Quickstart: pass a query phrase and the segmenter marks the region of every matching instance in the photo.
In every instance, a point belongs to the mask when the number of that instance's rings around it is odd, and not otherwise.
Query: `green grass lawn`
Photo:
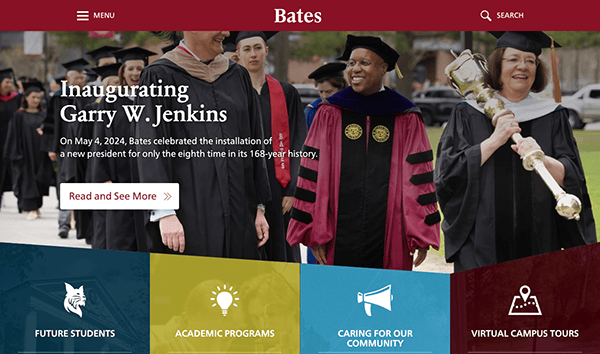
[[[573,132],[575,136],[578,146],[586,178],[588,190],[590,195],[594,217],[596,221],[596,232],[598,240],[600,241],[600,150],[600,131],[578,131]],[[441,127],[427,127],[427,132],[435,157],[439,140],[443,130]],[[444,257],[444,240],[442,234],[440,250],[436,252]]]

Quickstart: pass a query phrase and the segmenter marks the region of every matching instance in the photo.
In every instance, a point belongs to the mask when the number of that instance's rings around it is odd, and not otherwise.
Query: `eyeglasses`
[[[507,62],[510,66],[515,66],[523,62],[527,65],[525,66],[532,68],[537,67],[539,60],[536,58],[527,58],[521,59],[517,57],[513,57],[509,58],[502,58],[502,60]]]
[[[353,61],[355,60],[351,60],[346,63],[347,67],[348,68],[352,68],[356,66],[357,64],[362,67],[367,67],[371,65],[372,63],[366,60],[360,60],[359,62]]]

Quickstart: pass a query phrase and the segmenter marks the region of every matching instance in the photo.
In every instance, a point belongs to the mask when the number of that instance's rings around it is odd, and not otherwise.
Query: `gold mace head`
[[[460,95],[464,97],[473,92],[477,93],[484,88],[484,76],[487,71],[487,66],[484,58],[477,54],[473,55],[470,50],[466,49],[456,59],[445,68],[445,73],[448,79],[449,85],[453,87]]]
[[[582,208],[581,202],[578,197],[574,195],[564,193],[557,201],[556,210],[558,214],[570,220],[572,219],[577,220],[581,219],[579,213],[581,212]]]

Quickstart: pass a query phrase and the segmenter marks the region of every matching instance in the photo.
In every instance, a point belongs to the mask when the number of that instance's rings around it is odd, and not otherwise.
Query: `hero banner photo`
[[[19,63],[13,55],[6,62],[16,68],[5,71],[7,107],[5,123],[12,122],[3,167],[5,190],[13,189],[17,204],[16,212],[26,211],[26,218],[3,212],[12,228],[1,241],[123,250],[298,262],[309,257],[311,262],[410,270],[423,262],[422,271],[448,272],[466,269],[595,242],[594,198],[588,193],[581,155],[569,126],[574,123],[575,109],[559,104],[561,86],[576,88],[584,83],[563,62],[584,49],[562,48],[558,41],[571,45],[575,32],[427,32],[376,32],[369,36],[340,32],[107,32],[104,38],[90,38],[91,33],[31,32],[24,39],[37,34],[65,57],[49,64],[41,57],[28,57],[28,63]],[[469,129],[481,134],[481,140],[450,135],[467,104],[446,105],[446,116],[434,111],[436,96],[453,92],[445,87],[449,68],[456,66],[452,56],[468,45],[474,52],[491,53],[489,75],[484,63],[479,79],[489,77],[501,89],[488,95],[507,107],[502,113],[516,118],[487,122]],[[547,152],[541,164],[556,181],[554,191],[544,190],[537,175],[518,168],[519,180],[536,182],[530,197],[521,200],[529,182],[516,187],[494,169],[496,165],[535,152]],[[130,183],[174,183],[181,193],[168,209],[155,202],[162,193],[148,194],[119,190]],[[530,123],[551,129],[542,138],[528,138],[499,158],[507,124],[513,133]],[[59,210],[58,238],[52,236],[51,217],[39,218],[52,185],[74,211]],[[563,188],[579,202],[579,221],[561,218],[553,212],[552,193]],[[26,129],[11,114],[21,94],[11,89],[11,77],[24,87],[23,94],[41,102],[25,100],[14,116],[41,117]],[[464,167],[451,161],[471,152],[481,166]],[[481,230],[495,229],[501,237],[468,235],[475,221]],[[91,64],[71,47],[77,43],[87,46],[88,59],[98,64],[91,70],[86,70]],[[143,200],[148,200],[148,210],[124,206],[128,201]],[[43,80],[14,73],[17,67],[23,72],[47,72]],[[485,182],[488,171],[502,182],[495,189]],[[475,190],[478,185],[498,191],[496,198]],[[444,239],[439,237],[441,214],[436,210],[438,198],[442,206]],[[530,59],[537,68],[535,79],[527,71]],[[109,182],[109,189],[99,193],[95,184]],[[472,256],[468,268],[455,261]],[[468,91],[458,90],[478,110]],[[545,85],[552,66],[554,85]],[[547,125],[549,112],[561,116]],[[45,93],[44,80],[56,86]],[[542,214],[565,225],[543,221]],[[20,47],[18,43],[3,51],[10,53]],[[76,229],[76,239],[69,239],[70,228]],[[472,176],[462,174],[463,168],[470,168]],[[136,41],[146,42],[146,48],[135,46]],[[234,72],[241,81],[232,85]],[[439,167],[433,172],[434,153]],[[13,195],[5,192],[5,204]],[[30,230],[37,226],[43,235]],[[408,50],[400,45],[412,42]]]

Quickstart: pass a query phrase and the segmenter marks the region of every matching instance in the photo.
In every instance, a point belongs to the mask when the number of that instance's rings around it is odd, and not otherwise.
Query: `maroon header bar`
[[[467,3],[458,1],[429,2],[421,1],[323,1],[309,0],[294,3],[274,0],[256,1],[159,1],[105,1],[101,4],[71,0],[64,0],[59,2],[48,2],[24,6],[22,2],[9,2],[2,5],[3,19],[0,23],[0,30],[75,30],[90,31],[113,30],[238,30],[250,28],[259,28],[265,30],[289,30],[336,31],[353,30],[386,31],[419,30],[423,31],[464,30],[478,31],[489,30],[567,30],[571,31],[590,30],[600,30],[600,23],[597,18],[600,3],[568,3],[562,2],[560,6],[550,2],[541,3],[532,1],[483,1]]]

